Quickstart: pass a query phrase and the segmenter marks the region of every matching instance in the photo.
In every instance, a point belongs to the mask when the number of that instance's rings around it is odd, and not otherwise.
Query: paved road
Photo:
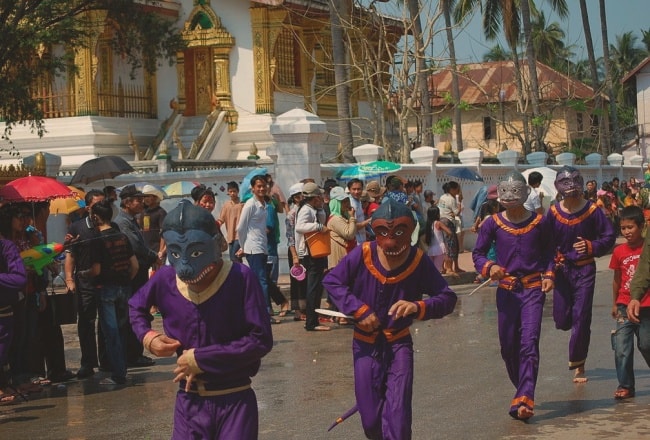
[[[609,315],[612,277],[607,257],[599,260],[590,357],[587,364],[590,381],[584,385],[574,385],[566,365],[568,334],[554,329],[549,298],[545,312],[541,345],[542,357],[536,401],[536,416],[528,423],[512,420],[507,413],[514,389],[509,382],[499,353],[493,288],[485,288],[470,297],[466,296],[474,285],[454,286],[461,298],[454,314],[442,320],[417,323],[414,327],[416,358],[413,439],[534,439],[650,438],[650,374],[641,357],[637,355],[637,398],[619,403],[612,398],[617,382],[609,336],[614,324]],[[273,351],[263,360],[262,369],[254,381],[260,408],[260,440],[332,438],[341,439],[364,439],[357,414],[328,434],[327,428],[335,418],[354,404],[350,347],[351,327],[337,327],[329,333],[305,332],[300,323],[287,318],[282,324],[273,326],[275,345]],[[130,370],[128,386],[110,389],[97,385],[102,375],[83,381],[70,382],[63,388],[54,387],[22,404],[0,408],[0,439],[169,439],[175,386],[171,383],[173,359],[158,359],[155,367]],[[70,368],[76,369],[79,352],[73,326],[65,326],[67,357]]]

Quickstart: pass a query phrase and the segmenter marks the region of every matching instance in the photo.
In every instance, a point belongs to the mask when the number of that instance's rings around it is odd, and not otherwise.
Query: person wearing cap
[[[386,189],[381,187],[379,181],[371,181],[366,184],[365,190],[369,196],[373,198],[375,202],[379,204],[384,194]]]
[[[288,262],[290,271],[294,268],[299,268],[301,265],[299,256],[296,248],[295,235],[295,224],[297,212],[301,205],[302,197],[303,183],[300,182],[293,185],[289,188],[288,212],[285,218],[285,231],[288,247]],[[290,279],[290,294],[291,308],[294,312],[294,320],[298,321],[305,318],[306,297],[306,278],[299,280],[291,276]]]
[[[363,190],[363,182],[359,179],[354,178],[347,182],[347,186],[350,196],[351,206],[355,209],[356,224],[357,230],[355,238],[358,245],[366,240],[366,227],[369,223],[369,219],[365,219],[364,211],[360,200]]]
[[[239,186],[236,182],[232,181],[227,183],[227,193],[230,199],[225,202],[217,219],[217,225],[225,227],[226,231],[226,240],[229,246],[229,257],[231,261],[242,262],[241,258],[236,256],[237,251],[241,248],[237,231],[237,226],[243,206],[239,197]]]
[[[127,236],[138,262],[138,272],[132,280],[132,294],[147,282],[149,269],[154,263],[159,265],[163,262],[158,258],[158,253],[148,247],[143,235],[137,222],[135,216],[143,212],[144,208],[144,194],[133,185],[126,185],[120,193],[120,210],[114,221],[120,231]],[[132,330],[128,329],[126,338],[127,366],[135,367],[150,366],[156,363],[150,358],[143,355],[144,348],[134,335]]]
[[[315,310],[320,307],[323,289],[322,281],[327,265],[327,256],[321,257],[311,257],[304,234],[316,232],[328,232],[325,213],[323,209],[323,191],[314,183],[310,182],[303,185],[303,195],[305,202],[296,215],[295,238],[298,255],[307,272],[306,309],[306,315],[305,330],[310,331],[328,331],[330,327],[319,325],[318,315]]]
[[[498,282],[496,293],[496,302],[498,313],[498,332],[502,355],[510,381],[515,386],[515,393],[508,407],[509,416],[525,421],[534,415],[535,393],[539,367],[539,346],[543,309],[547,293],[553,290],[555,275],[554,247],[549,219],[524,207],[530,189],[523,175],[516,171],[510,171],[498,184],[499,200],[506,210],[486,218],[480,228],[472,256],[475,268],[482,276]],[[488,256],[493,243],[497,243],[495,256]]]
[[[412,408],[414,361],[413,339],[409,330],[415,320],[426,320],[444,317],[453,311],[458,297],[449,287],[447,282],[435,268],[434,263],[417,247],[409,243],[416,221],[410,208],[391,199],[384,203],[373,213],[371,225],[377,235],[376,242],[366,242],[354,249],[324,277],[323,283],[335,305],[345,314],[353,316],[355,321],[353,334],[354,386],[356,405],[366,437],[370,439],[394,439],[407,440],[412,437]]]
[[[168,213],[163,224],[163,234],[169,250],[169,266],[162,267],[129,301],[129,315],[131,324],[136,334],[150,352],[157,356],[176,357],[171,376],[178,385],[174,406],[172,439],[183,440],[195,438],[253,440],[259,437],[259,417],[256,395],[251,386],[251,378],[259,372],[262,358],[273,348],[273,340],[265,298],[255,274],[245,265],[223,259],[220,250],[221,234],[212,216],[206,211],[185,200]],[[148,311],[151,304],[157,304],[164,318],[162,331],[152,329]]]
[[[164,193],[159,189],[152,185],[143,185],[142,191],[144,195],[144,211],[136,216],[146,243],[150,248],[156,252],[160,261],[165,262],[166,247],[161,234],[162,224],[167,213],[165,209],[160,206],[160,202],[164,197]],[[159,267],[154,263],[152,268],[155,270]]]

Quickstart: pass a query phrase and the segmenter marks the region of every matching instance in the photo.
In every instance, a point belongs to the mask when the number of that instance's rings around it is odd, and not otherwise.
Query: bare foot
[[[517,418],[521,420],[526,420],[530,418],[534,415],[534,411],[524,405],[522,405],[518,407]]]
[[[584,366],[582,366],[575,369],[573,380],[573,383],[585,383],[589,380],[588,379],[585,375],[585,370]]]

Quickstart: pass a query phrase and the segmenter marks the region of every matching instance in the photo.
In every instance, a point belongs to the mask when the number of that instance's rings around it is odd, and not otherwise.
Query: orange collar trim
[[[499,227],[506,232],[513,235],[522,235],[528,233],[540,223],[542,219],[542,214],[536,214],[535,218],[526,226],[522,228],[514,228],[509,226],[505,224],[501,218],[497,214],[493,214],[493,218]]]
[[[559,222],[565,225],[572,226],[581,223],[585,219],[591,215],[596,209],[600,209],[594,204],[591,204],[588,209],[584,213],[577,217],[572,219],[568,219],[561,214],[556,206],[557,205],[552,205],[550,209],[555,219]]]
[[[363,242],[363,258],[365,266],[372,275],[383,284],[394,284],[403,280],[412,274],[415,270],[420,262],[421,259],[424,254],[422,250],[417,249],[413,260],[403,272],[398,275],[389,277],[384,276],[374,265],[372,261],[371,244],[370,242]]]

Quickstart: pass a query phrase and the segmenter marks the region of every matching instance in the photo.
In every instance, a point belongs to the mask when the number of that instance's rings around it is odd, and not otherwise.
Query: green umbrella
[[[359,170],[364,173],[369,174],[385,174],[395,172],[401,170],[401,165],[397,163],[382,160],[378,160],[364,164],[359,166]]]

